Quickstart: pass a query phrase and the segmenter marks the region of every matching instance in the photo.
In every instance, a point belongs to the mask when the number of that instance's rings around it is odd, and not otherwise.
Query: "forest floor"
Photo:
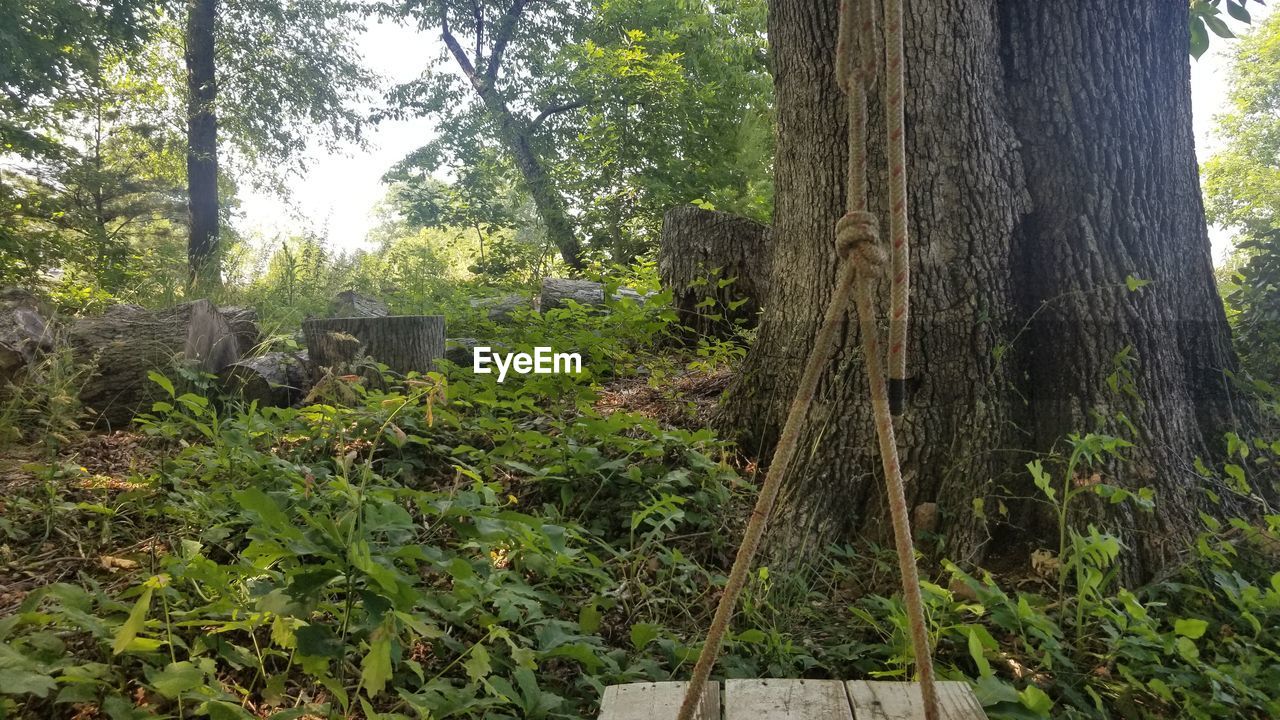
[[[7,443],[0,456],[0,716],[26,718],[532,718],[592,718],[606,684],[685,677],[717,601],[752,502],[762,463],[708,429],[740,353],[704,345],[696,354],[646,345],[654,329],[636,320],[583,330],[591,316],[553,317],[535,333],[591,350],[587,377],[529,376],[505,384],[464,371],[371,383],[354,374],[307,405],[289,408],[246,407],[193,380],[170,380],[153,410],[125,431],[93,434],[42,427],[33,414],[24,441]],[[1207,524],[1185,566],[1144,588],[1123,588],[1115,579],[1116,552],[1102,532],[1072,538],[1069,576],[1031,566],[1031,546],[1009,546],[988,568],[958,567],[942,558],[921,558],[921,569],[940,676],[970,682],[990,717],[1280,717],[1280,516],[1263,523]],[[861,542],[827,549],[793,568],[755,568],[717,671],[725,677],[906,678],[912,666],[893,553]]]

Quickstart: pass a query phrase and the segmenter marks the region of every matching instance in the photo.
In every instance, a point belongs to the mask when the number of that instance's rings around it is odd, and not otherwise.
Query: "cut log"
[[[139,410],[149,410],[150,403],[161,398],[162,391],[146,377],[149,371],[169,372],[182,363],[215,374],[239,359],[237,337],[226,319],[209,300],[198,300],[155,312],[131,305],[114,306],[101,315],[77,319],[66,329],[66,340],[77,361],[93,369],[82,386],[80,396],[83,405],[95,415],[97,424],[117,427],[127,424]]]
[[[493,297],[475,299],[471,301],[471,307],[484,309],[489,320],[497,322],[509,322],[512,318],[512,313],[519,308],[528,308],[533,305],[526,296],[517,293]]]
[[[262,340],[258,321],[258,313],[254,308],[227,307],[218,309],[226,320],[237,340],[237,348],[242,355],[252,352]]]
[[[434,369],[434,360],[445,356],[445,322],[443,316],[388,316],[390,317],[309,319],[303,322],[303,330],[311,360],[317,366],[335,368],[347,365],[359,358],[367,356],[386,365],[394,372],[404,374],[410,371],[426,372]]]
[[[247,402],[257,401],[260,406],[287,407],[301,399],[310,385],[309,357],[306,351],[292,352],[274,352],[243,359],[224,368],[218,375],[222,387],[229,393],[239,396]]]
[[[50,310],[32,293],[19,289],[7,289],[0,292],[0,395],[4,394],[5,390],[10,383],[18,381],[35,362],[40,354],[52,349],[52,331],[49,325]]]
[[[335,297],[330,307],[330,316],[336,318],[361,318],[384,317],[390,315],[389,307],[382,301],[376,298],[349,290],[340,293]]]
[[[584,306],[596,306],[603,305],[605,301],[605,286],[600,283],[586,280],[566,278],[543,278],[541,291],[535,304],[536,309],[542,312],[553,309],[567,307],[568,302],[572,301]],[[613,299],[630,299],[643,303],[648,296],[630,288],[618,287],[612,295]]]
[[[768,227],[753,221],[726,213],[689,206],[671,209],[664,217],[658,261],[658,271],[664,289],[670,290],[682,325],[696,333],[723,337],[739,326],[754,327],[764,300],[768,270]],[[722,281],[733,280],[722,287]]]

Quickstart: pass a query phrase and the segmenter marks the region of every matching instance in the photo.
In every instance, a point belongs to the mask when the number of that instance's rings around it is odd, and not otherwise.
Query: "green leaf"
[[[981,677],[986,677],[994,675],[989,662],[986,658],[983,644],[978,634],[971,628],[968,633],[968,650],[971,657],[974,661]]]
[[[1126,286],[1131,293],[1152,283],[1151,281],[1138,278],[1132,275],[1128,275],[1125,280]]]
[[[1222,19],[1214,15],[1206,14],[1203,17],[1205,23],[1212,32],[1219,37],[1224,38],[1235,38],[1234,34]]]
[[[1208,626],[1208,622],[1201,619],[1187,618],[1176,620],[1174,629],[1176,634],[1189,639],[1193,640],[1201,638],[1204,634]]]
[[[1029,685],[1019,693],[1019,699],[1023,706],[1029,710],[1043,716],[1048,716],[1054,704],[1051,698],[1043,691],[1038,687],[1034,685]]]
[[[112,647],[113,654],[117,655],[123,652],[131,643],[137,635],[143,628],[154,590],[150,585],[146,585],[135,604],[125,622],[117,632]]]
[[[474,682],[478,682],[488,676],[492,671],[489,654],[486,648],[482,645],[477,644],[471,651],[468,658],[463,665],[470,679]]]
[[[660,633],[660,627],[651,623],[638,623],[631,626],[630,631],[630,640],[633,646],[637,650],[642,650],[650,643],[658,637]]]
[[[392,648],[391,643],[392,634],[387,627],[383,626],[374,631],[369,651],[362,660],[361,682],[370,698],[375,697],[381,693],[392,676],[391,657]]]
[[[147,377],[153,382],[160,386],[171,398],[175,396],[176,392],[173,383],[165,376],[153,370],[147,372]]]
[[[153,688],[162,695],[171,699],[176,699],[183,693],[194,689],[202,685],[205,679],[204,673],[197,667],[189,661],[172,662],[162,670],[149,676],[149,680]]]
[[[314,624],[300,627],[294,631],[297,650],[301,655],[336,658],[344,655],[344,647],[342,643],[328,626]]]
[[[49,675],[26,670],[10,668],[4,668],[0,675],[3,675],[3,682],[0,682],[0,694],[15,695],[24,695],[29,694],[39,698],[44,698],[58,683]]]
[[[744,631],[738,634],[735,639],[738,642],[750,644],[762,643],[767,639],[767,635],[762,630],[752,628]]]
[[[593,601],[584,605],[581,609],[579,615],[579,626],[581,631],[585,634],[595,634],[599,629],[601,624],[602,618],[598,603]]]
[[[1245,23],[1251,23],[1251,15],[1245,7],[1243,3],[1239,3],[1235,0],[1227,0],[1227,11],[1230,16],[1238,21]]]
[[[1190,40],[1190,53],[1194,58],[1199,59],[1207,51],[1209,43],[1209,37],[1203,19],[1198,15],[1192,15],[1189,22]]]

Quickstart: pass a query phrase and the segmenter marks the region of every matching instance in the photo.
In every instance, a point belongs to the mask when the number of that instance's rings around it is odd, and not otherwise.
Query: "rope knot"
[[[835,230],[837,252],[843,258],[856,263],[860,272],[879,273],[886,264],[889,259],[880,243],[878,229],[879,222],[876,214],[866,211],[849,211],[837,222]]]

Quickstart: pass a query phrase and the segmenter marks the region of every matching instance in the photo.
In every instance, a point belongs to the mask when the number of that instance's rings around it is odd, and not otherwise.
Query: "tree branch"
[[[532,127],[536,128],[549,117],[553,115],[570,111],[587,106],[592,102],[588,99],[582,99],[548,107],[542,110],[532,122]]]
[[[447,9],[442,2],[440,17],[440,23],[443,41],[455,59],[464,74],[478,91],[482,91],[481,83],[473,65],[456,38],[452,33],[448,22]]]
[[[473,0],[472,5],[474,19],[476,28],[474,58],[474,63],[477,67],[481,64],[483,56],[483,41],[485,24],[483,8],[479,0]]]
[[[496,78],[506,48],[515,30],[516,24],[528,3],[533,0],[514,0],[513,4],[501,18],[493,41],[493,45],[484,76],[486,84],[492,84]]]

